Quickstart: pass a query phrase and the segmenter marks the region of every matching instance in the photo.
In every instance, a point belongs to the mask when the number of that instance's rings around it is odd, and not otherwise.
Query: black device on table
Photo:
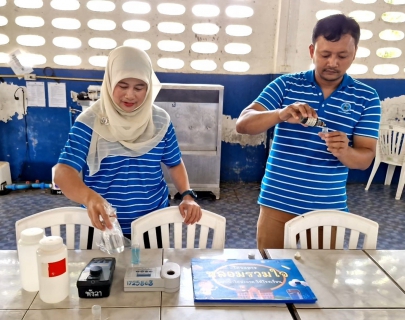
[[[80,298],[101,298],[109,296],[112,283],[113,279],[113,275],[115,268],[116,260],[112,257],[100,257],[98,258],[93,258],[88,264],[82,271],[77,281],[78,294]]]

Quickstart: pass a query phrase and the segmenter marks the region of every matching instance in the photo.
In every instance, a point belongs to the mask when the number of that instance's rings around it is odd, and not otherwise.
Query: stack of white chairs
[[[379,136],[377,146],[376,155],[373,168],[371,173],[365,190],[368,190],[374,177],[381,162],[387,163],[388,167],[385,179],[385,185],[390,185],[396,166],[401,166],[400,176],[395,199],[400,200],[405,183],[405,128],[403,127],[392,125],[380,125]]]

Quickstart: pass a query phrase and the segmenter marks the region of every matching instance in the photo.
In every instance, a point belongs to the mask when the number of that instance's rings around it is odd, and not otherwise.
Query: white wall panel
[[[405,43],[404,39],[397,41],[387,41],[379,39],[379,33],[386,29],[393,29],[405,31],[405,23],[389,23],[382,20],[381,17],[383,13],[391,11],[405,12],[405,5],[391,5],[382,0],[369,4],[356,3],[351,0],[344,0],[339,3],[328,3],[317,0],[301,0],[299,1],[294,1],[295,5],[289,8],[290,15],[297,16],[297,20],[289,20],[290,25],[289,28],[295,27],[298,35],[291,40],[286,49],[288,58],[286,64],[291,67],[288,71],[298,72],[296,71],[306,70],[310,67],[311,61],[308,48],[311,43],[312,30],[317,21],[316,14],[319,10],[333,9],[338,10],[347,15],[356,10],[365,10],[374,12],[376,17],[374,21],[368,22],[360,22],[360,27],[372,31],[373,37],[367,40],[361,40],[358,45],[370,50],[370,55],[367,57],[355,59],[354,63],[366,65],[368,69],[367,73],[356,75],[352,75],[356,78],[404,78],[405,59],[404,55],[405,49]],[[381,64],[394,64],[400,67],[398,73],[391,75],[378,75],[373,72],[374,67]],[[397,58],[384,58],[378,57],[376,53],[378,49],[386,47],[394,47],[402,50],[402,55]]]
[[[190,67],[192,60],[210,59],[216,63],[217,68],[209,73],[226,74],[235,74],[224,69],[223,64],[228,61],[238,61],[247,62],[250,66],[249,70],[239,74],[265,74],[272,73],[274,64],[273,60],[277,18],[280,1],[230,0],[212,1],[204,0],[142,0],[151,5],[151,10],[146,14],[136,14],[123,12],[122,6],[127,0],[115,0],[116,8],[111,12],[97,12],[89,10],[86,5],[87,1],[82,1],[79,10],[63,11],[53,9],[50,5],[50,0],[44,0],[44,6],[39,9],[24,9],[15,6],[13,0],[8,0],[6,5],[0,8],[0,13],[8,19],[8,23],[2,27],[0,33],[6,34],[10,39],[9,43],[0,45],[0,53],[10,53],[17,49],[25,50],[24,52],[44,55],[47,59],[47,63],[33,67],[44,67],[61,68],[54,61],[54,56],[71,54],[79,56],[83,62],[77,67],[62,67],[77,69],[103,69],[89,64],[89,57],[100,55],[107,56],[110,49],[95,49],[87,45],[90,39],[103,37],[113,39],[121,46],[126,39],[145,39],[151,43],[151,48],[147,51],[151,58],[156,72],[202,73]],[[192,14],[192,7],[197,4],[212,4],[218,6],[221,13],[215,17],[197,17]],[[226,8],[232,5],[242,5],[250,7],[254,10],[253,16],[246,18],[230,18],[225,14]],[[52,20],[59,17],[74,18],[81,22],[80,28],[75,30],[61,30],[52,26]],[[170,2],[184,5],[187,11],[182,15],[163,15],[156,9],[159,4]],[[16,16],[40,16],[46,21],[42,27],[32,28],[18,26],[15,22]],[[82,47],[75,49],[66,49],[58,47],[53,44],[53,38],[63,36],[79,38],[82,42]],[[121,23],[128,20],[144,20],[150,23],[151,29],[145,32],[132,32],[124,30]],[[45,45],[36,47],[21,46],[15,40],[20,35],[31,35],[43,36],[46,41]],[[194,23],[214,23],[220,28],[217,34],[204,36],[196,34],[191,30]],[[185,31],[180,34],[169,34],[160,32],[157,27],[160,22],[179,22],[185,25]],[[99,31],[90,29],[87,22],[92,19],[106,19],[116,22],[115,30]],[[197,53],[191,50],[191,43],[209,41],[218,45],[217,53],[207,54]],[[225,31],[226,27],[232,24],[240,24],[252,27],[253,31],[251,35],[242,37],[228,35]],[[158,42],[164,40],[171,40],[185,42],[185,49],[179,52],[171,52],[163,51],[158,48]],[[184,60],[184,67],[180,69],[164,69],[158,66],[157,62],[158,58],[172,58]],[[245,43],[251,46],[252,50],[246,54],[235,54],[227,53],[224,49],[227,43]],[[8,65],[0,63],[3,67]]]

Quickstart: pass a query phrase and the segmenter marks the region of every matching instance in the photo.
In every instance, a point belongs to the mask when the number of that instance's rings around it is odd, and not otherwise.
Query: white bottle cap
[[[44,229],[40,228],[29,228],[22,231],[21,230],[20,238],[21,242],[22,242],[25,244],[35,244],[39,242],[44,236]]]
[[[249,252],[248,254],[248,258],[251,259],[255,259],[255,252]]]
[[[63,247],[63,240],[61,237],[57,236],[48,236],[50,237],[46,237],[40,240],[39,244],[39,248],[42,250],[47,251],[52,251],[57,250]]]
[[[44,236],[44,230],[41,228],[29,228],[23,230],[20,235],[20,240],[26,244],[35,244],[39,242]]]

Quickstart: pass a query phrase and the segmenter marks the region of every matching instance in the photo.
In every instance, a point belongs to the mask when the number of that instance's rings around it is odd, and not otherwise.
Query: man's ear
[[[353,62],[355,60],[358,48],[357,46],[355,49],[355,50],[353,58]]]
[[[309,51],[311,59],[313,58],[315,48],[313,44],[312,43],[309,47]]]

